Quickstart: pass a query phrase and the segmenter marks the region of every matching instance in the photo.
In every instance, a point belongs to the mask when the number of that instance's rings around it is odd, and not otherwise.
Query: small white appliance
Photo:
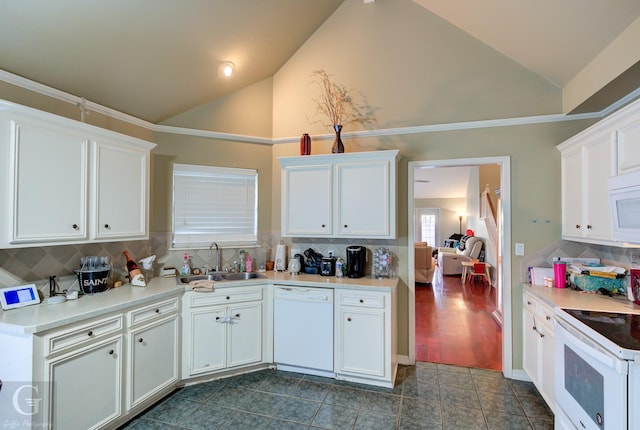
[[[640,243],[640,171],[627,174],[608,178],[608,185],[612,222],[612,236],[614,240],[627,243]]]
[[[284,286],[280,285],[275,287],[274,298],[274,360],[278,369],[321,376],[334,377],[333,331],[333,290],[329,288],[313,288]]]
[[[555,324],[555,356],[556,360],[555,389],[556,404],[555,417],[555,429],[562,430],[640,430],[640,333],[640,315],[570,309],[557,309]]]
[[[40,303],[41,301],[35,284],[30,284],[28,285],[17,286],[0,289],[0,302],[2,309],[6,310]]]

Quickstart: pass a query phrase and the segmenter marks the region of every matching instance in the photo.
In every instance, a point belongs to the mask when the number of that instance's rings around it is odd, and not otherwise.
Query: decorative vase
[[[310,155],[311,153],[311,140],[309,134],[305,133],[304,133],[300,139],[300,155],[303,156]]]
[[[341,139],[341,135],[342,125],[334,125],[334,128],[336,135],[332,148],[332,153],[344,153],[344,147],[343,143]]]

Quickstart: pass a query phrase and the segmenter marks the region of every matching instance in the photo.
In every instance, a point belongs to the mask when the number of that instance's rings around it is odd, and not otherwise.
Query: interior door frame
[[[409,318],[409,364],[415,364],[415,261],[413,249],[415,229],[414,224],[414,172],[416,167],[434,167],[475,166],[490,164],[500,164],[500,185],[501,213],[497,214],[497,221],[501,233],[500,237],[499,250],[502,260],[501,270],[497,270],[497,287],[502,289],[503,314],[502,335],[502,371],[504,376],[508,378],[512,377],[513,373],[512,332],[513,334],[511,296],[511,213],[510,190],[510,156],[500,156],[496,157],[486,157],[459,159],[412,161],[408,162],[408,240],[409,248],[408,252],[409,306],[408,312]]]

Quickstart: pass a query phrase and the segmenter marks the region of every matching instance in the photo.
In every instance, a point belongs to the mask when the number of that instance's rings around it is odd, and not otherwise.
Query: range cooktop
[[[601,335],[623,348],[630,350],[635,350],[640,352],[640,315],[609,312],[568,309],[562,309],[562,310],[586,325]]]

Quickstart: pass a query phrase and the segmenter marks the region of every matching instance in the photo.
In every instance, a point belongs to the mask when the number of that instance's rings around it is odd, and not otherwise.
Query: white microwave
[[[622,242],[640,244],[640,171],[627,174],[608,178],[608,184],[612,221],[612,236],[613,240]]]

